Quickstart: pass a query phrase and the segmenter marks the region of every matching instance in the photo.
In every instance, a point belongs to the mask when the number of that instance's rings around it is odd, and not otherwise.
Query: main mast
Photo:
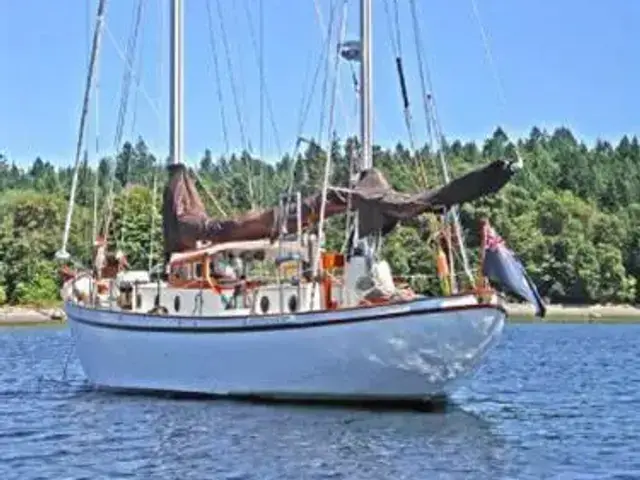
[[[360,22],[361,44],[360,81],[361,125],[361,132],[362,154],[360,170],[364,170],[372,168],[373,164],[372,159],[372,76],[371,65],[372,57],[371,53],[372,5],[371,0],[360,0]]]
[[[183,142],[184,138],[183,125],[184,121],[183,114],[183,4],[182,0],[171,0],[170,20],[171,24],[170,63],[170,140],[169,151],[171,164],[183,164]]]
[[[373,168],[372,149],[372,72],[371,67],[372,63],[371,46],[372,20],[372,0],[360,0],[360,40],[359,44],[360,76],[360,131],[361,153],[360,163],[356,165],[355,172],[357,176],[363,171]],[[369,243],[366,238],[361,240],[358,229],[359,222],[357,211],[351,218],[351,226],[353,234],[352,248],[363,248],[367,251]]]

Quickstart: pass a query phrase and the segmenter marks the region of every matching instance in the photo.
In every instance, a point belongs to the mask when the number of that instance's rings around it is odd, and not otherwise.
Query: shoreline
[[[66,325],[66,317],[62,308],[44,308],[30,307],[12,306],[10,307],[0,307],[0,327],[29,326]]]
[[[505,304],[509,315],[508,323],[600,323],[604,324],[615,323],[640,323],[640,308],[629,305],[556,305],[552,304],[547,306],[546,316],[542,318],[535,317],[533,307],[527,304]]]
[[[640,308],[628,305],[578,305],[574,306],[554,305],[547,305],[546,317],[541,319],[534,316],[533,307],[527,304],[505,304],[509,317],[507,323],[640,323]],[[0,307],[0,327],[27,326],[59,326],[66,325],[66,318],[62,308],[13,307]]]

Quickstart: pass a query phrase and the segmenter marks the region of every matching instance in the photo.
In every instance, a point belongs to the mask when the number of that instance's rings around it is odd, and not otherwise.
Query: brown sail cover
[[[393,190],[380,171],[373,169],[363,172],[354,189],[331,187],[327,194],[326,217],[344,213],[347,208],[347,197],[351,195],[352,208],[358,211],[360,220],[359,231],[362,236],[381,230],[385,233],[390,232],[399,221],[410,219],[426,212],[438,212],[458,204],[466,203],[496,192],[512,177],[516,170],[511,162],[498,160],[462,176],[443,186],[414,194],[401,193]],[[279,207],[258,211],[253,211],[228,219],[220,220],[209,217],[193,181],[184,165],[170,165],[169,170],[169,180],[164,192],[163,209],[165,254],[194,248],[197,241],[209,241],[215,243],[256,240],[275,237],[282,215],[287,215],[288,229],[292,232],[296,227],[296,218],[293,211],[281,212]],[[321,201],[321,193],[303,200],[302,216],[304,226],[319,216]]]

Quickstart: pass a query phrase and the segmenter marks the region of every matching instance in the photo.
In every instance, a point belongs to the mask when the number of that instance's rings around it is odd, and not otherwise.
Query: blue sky
[[[632,0],[584,1],[476,0],[504,89],[505,104],[484,51],[482,38],[470,0],[418,0],[421,32],[432,76],[441,123],[447,138],[482,139],[500,124],[512,135],[527,134],[531,127],[569,125],[583,140],[592,141],[598,137],[617,139],[623,134],[636,134],[640,128],[640,65],[636,27],[640,21],[640,3]],[[24,165],[39,155],[58,164],[72,164],[87,64],[89,25],[93,29],[96,0],[22,1],[0,1],[0,152]],[[330,0],[264,0],[264,54],[266,82],[283,151],[291,151],[298,132],[298,119],[305,80],[320,54],[323,33],[313,4],[319,3],[326,26]],[[190,161],[198,159],[207,146],[216,154],[225,152],[209,38],[205,0],[185,0],[185,132],[186,154]],[[168,112],[167,0],[146,0],[141,33],[142,83],[146,95],[132,91],[125,137],[142,135],[154,151],[164,154],[167,150]],[[134,1],[112,0],[108,7],[100,70],[99,127],[92,108],[87,138],[92,146],[99,131],[103,155],[112,153],[123,64],[118,53],[126,44]],[[258,0],[220,0],[227,37],[233,55],[235,83],[241,92],[243,123],[255,154],[259,153],[259,75],[244,5],[250,6],[257,32]],[[374,0],[374,61],[375,141],[384,145],[407,141],[383,0]],[[402,0],[403,48],[417,139],[426,140],[408,4]],[[223,100],[232,151],[242,147],[220,32],[220,22],[216,16],[214,26],[222,78]],[[341,88],[336,113],[336,130],[342,135],[354,133],[354,95],[349,82],[349,66],[341,66]],[[318,136],[320,120],[320,86],[302,135]],[[264,154],[268,159],[279,154],[268,116],[264,116]],[[352,0],[347,20],[347,38],[355,38],[358,32],[356,2]],[[148,99],[154,101],[160,114],[159,119]]]

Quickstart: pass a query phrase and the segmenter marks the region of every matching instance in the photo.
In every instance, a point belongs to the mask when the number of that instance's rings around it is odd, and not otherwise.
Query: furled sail
[[[516,164],[503,160],[496,161],[468,173],[443,186],[414,194],[401,193],[393,190],[379,169],[363,171],[355,188],[330,187],[327,194],[326,217],[345,213],[348,204],[347,200],[350,194],[352,208],[360,213],[360,234],[364,236],[379,230],[389,233],[399,221],[411,219],[425,212],[438,212],[456,205],[466,203],[496,192],[506,184],[516,171]],[[163,219],[165,250],[166,254],[195,248],[197,241],[207,241],[215,243],[256,240],[275,237],[280,220],[285,214],[289,230],[295,230],[296,218],[287,212],[281,212],[279,207],[242,214],[229,219],[215,219],[208,215],[194,183],[184,165],[170,165],[169,170],[169,180],[164,192]],[[317,194],[303,200],[302,211],[303,224],[307,225],[316,218],[320,209],[322,194]]]
[[[207,213],[193,181],[184,165],[169,165],[169,180],[165,189],[163,199],[163,226],[165,253],[169,254],[194,248],[197,241],[209,241],[215,243],[256,240],[275,237],[282,213],[278,207],[265,210],[247,212],[228,219],[212,219]],[[303,200],[302,216],[304,224],[308,224],[320,210],[321,194]],[[331,216],[344,212],[347,203],[337,198],[326,209],[326,215]],[[296,219],[292,215],[287,226],[290,229],[295,229]]]

